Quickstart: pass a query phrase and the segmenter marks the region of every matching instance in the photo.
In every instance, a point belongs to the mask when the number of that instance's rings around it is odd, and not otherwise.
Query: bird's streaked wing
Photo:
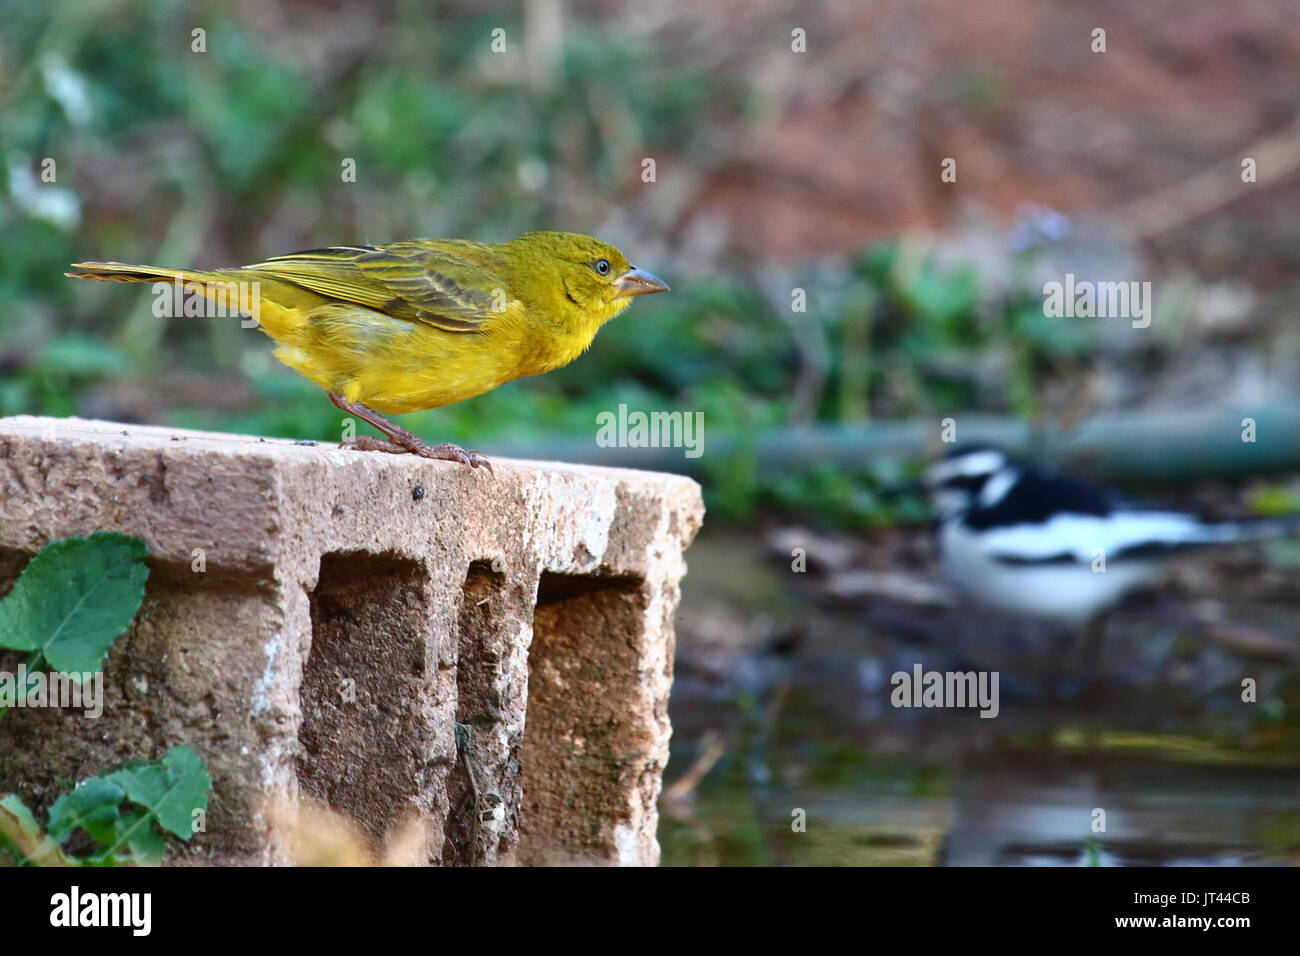
[[[380,311],[397,318],[420,322],[451,332],[476,332],[502,302],[493,293],[467,284],[464,276],[476,275],[476,286],[495,281],[479,262],[468,264],[457,254],[459,244],[474,250],[481,261],[485,247],[472,243],[446,243],[450,248],[429,248],[417,243],[398,243],[388,246],[331,247],[279,256],[243,268],[282,279],[320,294]]]

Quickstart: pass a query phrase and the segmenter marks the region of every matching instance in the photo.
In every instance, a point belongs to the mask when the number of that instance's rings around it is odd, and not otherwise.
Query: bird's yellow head
[[[528,308],[539,310],[563,322],[571,333],[593,336],[600,326],[626,309],[634,296],[669,290],[668,285],[653,275],[630,265],[621,251],[612,245],[586,235],[560,232],[531,232],[503,244],[514,271],[512,288]]]

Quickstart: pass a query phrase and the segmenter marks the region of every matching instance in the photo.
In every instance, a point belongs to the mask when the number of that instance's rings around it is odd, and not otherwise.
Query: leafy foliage
[[[29,669],[36,670],[47,665],[73,676],[99,670],[110,646],[129,626],[141,604],[149,569],[143,562],[148,556],[147,546],[138,539],[115,533],[97,532],[86,538],[69,538],[51,543],[28,563],[8,596],[0,604],[0,648],[30,652]]]
[[[11,794],[0,800],[0,848],[22,865],[87,865],[91,866],[156,865],[166,852],[166,832],[186,841],[192,838],[196,816],[206,812],[211,782],[201,758],[190,747],[174,747],[159,761],[133,761],[81,783],[72,791],[58,798],[50,808],[44,833],[23,801]],[[80,833],[94,845],[89,852],[77,854],[68,845]]]
[[[196,811],[205,811],[211,783],[202,760],[189,746],[173,747],[160,761],[131,761],[83,782],[51,804],[44,831],[20,798],[12,794],[0,799],[0,848],[24,865],[96,865],[156,864],[166,851],[166,832],[188,841],[192,836]],[[117,533],[97,532],[86,538],[69,538],[51,543],[29,562],[8,596],[0,604],[0,647],[29,652],[29,667],[35,671],[47,665],[74,676],[99,670],[111,645],[130,625],[140,607],[149,570],[144,562],[150,556],[144,541]],[[80,854],[68,847],[79,838],[93,842],[94,850]]]
[[[10,593],[0,604],[0,646],[39,653],[56,669],[72,672],[97,670],[112,642],[126,630],[140,605],[149,571],[143,562],[148,556],[147,546],[138,539],[115,533],[96,532],[88,538],[69,538],[51,543],[29,562]]]

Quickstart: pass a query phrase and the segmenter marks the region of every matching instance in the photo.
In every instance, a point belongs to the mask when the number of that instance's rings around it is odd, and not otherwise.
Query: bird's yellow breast
[[[589,329],[561,330],[548,317],[531,314],[516,300],[474,332],[453,332],[349,304],[331,303],[311,309],[285,309],[263,302],[262,328],[277,342],[275,357],[320,386],[383,413],[395,414],[440,407],[471,398],[517,378],[544,373],[572,361],[589,346],[604,317],[594,316]]]

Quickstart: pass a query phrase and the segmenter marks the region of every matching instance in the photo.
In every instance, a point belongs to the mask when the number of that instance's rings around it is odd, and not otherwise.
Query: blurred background
[[[83,258],[220,268],[303,248],[430,236],[500,241],[533,228],[576,230],[609,239],[673,286],[606,328],[581,361],[453,407],[399,419],[422,436],[486,450],[690,472],[703,483],[710,518],[688,556],[661,840],[667,864],[1294,863],[1300,856],[1300,550],[1293,541],[1180,563],[1164,586],[1135,597],[1111,625],[1108,695],[1047,700],[1038,679],[1047,634],[954,605],[938,585],[926,503],[888,490],[916,473],[951,416],[961,438],[991,437],[1164,501],[1221,517],[1300,511],[1300,171],[1300,3],[1246,0],[1228,6],[1048,0],[821,2],[373,2],[114,0],[0,1],[0,414],[67,415],[337,441],[338,414],[315,386],[274,362],[265,336],[231,322],[154,319],[149,289],[69,282],[63,270]],[[1002,716],[889,708],[889,674],[914,665],[1001,670]],[[1153,282],[1154,321],[1045,318],[1042,285],[1064,275]],[[596,414],[618,408],[705,412],[705,454],[596,447]],[[1261,422],[1256,445],[1239,441],[1242,417]],[[1090,833],[1092,807],[1108,808],[1108,833]],[[1259,681],[1258,703],[1241,704],[1240,680]],[[791,832],[792,809],[808,811],[807,833]]]

